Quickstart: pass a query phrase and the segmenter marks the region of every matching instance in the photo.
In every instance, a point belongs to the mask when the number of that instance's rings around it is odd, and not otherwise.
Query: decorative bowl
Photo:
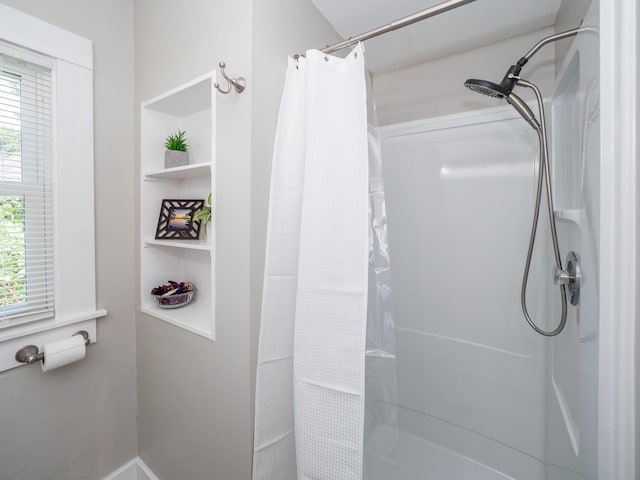
[[[195,290],[194,290],[183,293],[179,293],[167,296],[151,294],[157,305],[161,308],[168,308],[166,309],[179,308],[185,306],[193,300],[195,294]]]

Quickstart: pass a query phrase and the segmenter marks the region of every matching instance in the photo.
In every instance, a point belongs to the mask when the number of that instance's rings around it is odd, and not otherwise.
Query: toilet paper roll
[[[43,346],[44,359],[42,361],[42,371],[46,372],[77,361],[85,357],[86,350],[84,338],[80,335],[75,335],[65,339],[47,344]]]

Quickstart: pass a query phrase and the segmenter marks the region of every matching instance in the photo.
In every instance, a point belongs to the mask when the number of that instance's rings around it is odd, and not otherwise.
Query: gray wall
[[[640,480],[640,379],[638,375],[640,371],[640,269],[637,267],[636,292],[636,331],[635,354],[635,366],[636,372],[635,393],[634,397],[636,400],[635,437],[636,453],[635,463],[636,473],[636,480]],[[640,166],[640,87],[637,87],[636,94],[636,152],[637,160],[636,164]],[[638,209],[636,223],[636,238],[640,238],[640,209]],[[638,54],[638,58],[636,58],[636,72],[637,78],[640,78],[640,50],[637,50]],[[640,9],[637,9],[636,27],[636,31],[640,31]],[[640,191],[636,190],[635,204],[640,206]],[[636,171],[636,185],[640,185],[640,167]],[[640,258],[640,244],[636,245],[636,258]]]
[[[254,381],[264,254],[266,217],[273,136],[288,54],[333,39],[333,33],[309,2],[296,0],[221,2],[191,0],[184,2],[139,0],[135,6],[136,104],[215,68],[218,62],[224,59],[231,74],[246,76],[248,87],[242,95],[218,96],[216,243],[216,339],[215,344],[145,315],[138,315],[137,327],[140,456],[160,478],[193,478],[248,479],[251,475]],[[176,26],[173,18],[183,18],[182,26]]]
[[[21,367],[0,374],[0,478],[5,479],[89,480],[101,478],[136,455],[136,390],[135,386],[133,256],[134,249],[133,218],[122,213],[133,211],[133,24],[133,0],[114,0],[107,2],[96,0],[2,0],[3,3],[94,41],[94,89],[97,270],[97,306],[109,309],[108,317],[98,320],[98,343],[90,348],[84,361],[44,375],[37,366]]]
[[[425,63],[380,74],[374,76],[374,93],[380,125],[384,125],[502,105],[500,101],[474,93],[462,86],[467,78],[476,78],[499,82],[502,78],[510,65],[523,55],[543,37],[555,33],[551,27],[504,41],[481,47]],[[522,75],[538,85],[545,96],[552,93],[554,74],[554,49],[549,47],[538,52],[523,70]],[[526,99],[532,98],[528,91],[520,89],[519,94]]]
[[[136,140],[139,145],[139,103],[216,68],[218,62],[224,60],[230,74],[246,76],[249,88],[241,95],[218,96],[216,239],[216,343],[209,341],[147,315],[137,313],[138,423],[139,455],[161,479],[249,479],[251,460],[251,433],[249,343],[249,233],[251,102],[255,80],[251,71],[251,0],[224,1],[220,0],[135,0],[135,94]],[[136,145],[136,165],[140,149]],[[136,166],[136,178],[141,174]]]
[[[92,347],[86,361],[46,375],[35,368],[20,368],[0,375],[0,424],[4,426],[0,442],[2,478],[99,479],[139,453],[161,479],[202,478],[239,479],[250,477],[254,380],[272,143],[287,54],[335,40],[335,34],[308,1],[282,0],[270,3],[189,1],[183,2],[139,0],[89,1],[6,0],[8,4],[95,41],[96,198],[98,305],[109,309],[110,315],[99,322],[99,343]],[[231,73],[245,75],[250,86],[243,95],[218,96],[217,267],[217,341],[213,343],[136,312],[135,221],[122,228],[122,212],[137,212],[139,103],[216,67],[219,60],[226,60]],[[138,371],[138,427],[136,432],[136,367]],[[42,410],[42,398],[56,408]],[[250,278],[254,281],[254,297],[250,296]],[[134,345],[136,335],[138,355],[135,364]],[[250,220],[256,225],[250,239]],[[135,33],[135,90],[134,85],[134,29]],[[260,77],[254,82],[253,67]]]
[[[137,327],[139,416],[138,425],[140,455],[161,479],[249,479],[251,474],[254,387],[271,156],[277,113],[288,55],[335,39],[335,34],[308,1],[295,0],[220,2],[193,0],[185,2],[138,0],[135,7],[136,82],[135,89],[136,116],[139,103],[215,68],[218,62],[224,59],[231,74],[246,76],[248,87],[242,95],[218,96],[216,250],[216,339],[213,343],[143,314],[138,314]],[[176,26],[175,18],[181,18],[181,26]]]

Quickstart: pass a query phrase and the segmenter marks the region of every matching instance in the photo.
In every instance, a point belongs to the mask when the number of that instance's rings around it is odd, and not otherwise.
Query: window
[[[66,337],[81,329],[87,331],[93,342],[97,339],[96,319],[106,315],[107,311],[96,306],[93,129],[93,62],[92,43],[86,39],[0,3],[0,372],[22,365],[14,359],[15,352],[27,344],[40,345]]]
[[[4,53],[0,50],[0,301],[0,328],[51,317],[54,309],[53,216],[51,158],[52,126],[51,69]]]

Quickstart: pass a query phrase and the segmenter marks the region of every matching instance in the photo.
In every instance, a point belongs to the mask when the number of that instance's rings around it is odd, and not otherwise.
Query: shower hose
[[[531,89],[535,92],[540,116],[540,124],[535,130],[537,131],[540,150],[540,161],[535,206],[531,231],[521,290],[521,306],[526,320],[536,332],[544,336],[556,336],[565,328],[567,314],[567,302],[565,284],[559,284],[562,306],[561,316],[557,327],[553,330],[544,330],[537,326],[529,314],[526,302],[526,294],[540,211],[543,182],[544,178],[547,196],[548,213],[553,247],[556,267],[556,271],[562,271],[562,265],[559,248],[551,186],[547,139],[546,134],[546,124],[542,96],[537,86],[523,79],[518,79],[517,84]]]

